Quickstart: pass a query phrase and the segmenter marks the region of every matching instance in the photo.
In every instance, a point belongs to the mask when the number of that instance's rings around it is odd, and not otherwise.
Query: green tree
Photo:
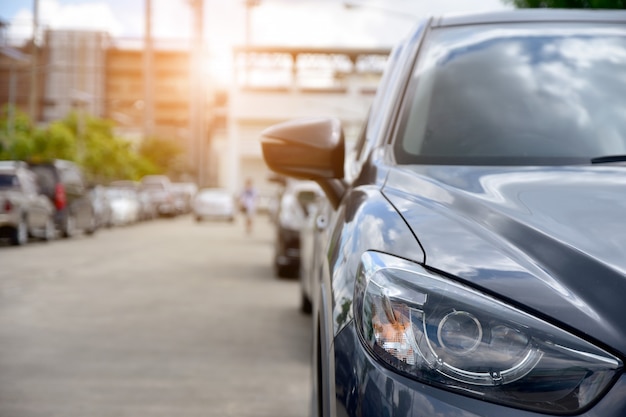
[[[626,0],[504,0],[506,3],[511,4],[519,8],[540,8],[544,7],[551,8],[566,8],[575,9],[579,8],[590,9],[626,9]]]
[[[120,179],[131,179],[136,180],[146,174],[154,171],[152,162],[139,155],[130,141],[115,136],[114,129],[114,122],[108,120],[87,115],[74,113],[69,115],[63,122],[67,129],[73,132],[76,138],[77,160],[84,169],[90,181],[97,183],[105,183]]]
[[[14,109],[12,120],[9,122],[9,105],[3,107],[0,119],[0,159],[23,159],[32,152],[32,147],[31,138],[34,130],[31,122],[27,114],[18,109]]]
[[[183,154],[183,149],[179,143],[169,139],[154,137],[150,137],[143,140],[140,145],[138,151],[139,155],[150,161],[154,165],[155,173],[179,174],[186,170],[186,166],[180,162]]]
[[[43,128],[34,127],[26,113],[15,110],[10,119],[8,108],[6,105],[0,114],[0,159],[23,160],[36,160],[63,159],[73,161],[81,165],[90,181],[96,183],[107,183],[113,180],[124,179],[137,180],[148,174],[167,173],[174,174],[184,171],[186,167],[181,164],[183,150],[176,142],[158,138],[150,138],[142,142],[139,148],[129,141],[115,135],[112,121],[76,112],[69,113],[64,119],[53,122]]]
[[[55,158],[76,161],[78,157],[76,139],[75,134],[61,121],[54,121],[45,128],[33,131],[32,140],[33,144],[32,153],[28,159],[37,160],[47,160]]]

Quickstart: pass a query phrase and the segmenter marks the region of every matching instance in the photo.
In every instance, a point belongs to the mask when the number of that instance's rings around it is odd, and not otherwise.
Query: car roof
[[[541,9],[521,9],[493,12],[451,14],[433,18],[430,25],[432,27],[439,27],[469,25],[480,24],[505,23],[544,22],[616,22],[626,23],[626,10],[586,10],[580,9],[576,10],[539,8]]]
[[[540,8],[538,9],[519,9],[494,12],[451,14],[433,18],[430,24],[431,27],[444,27],[479,24],[513,23],[540,22],[586,22],[609,23],[626,23],[626,11],[622,10],[590,10],[579,9],[575,10],[567,9],[554,9]]]
[[[20,161],[8,160],[2,160],[4,161],[0,161],[0,170],[4,171],[5,173],[8,172],[14,172],[18,169],[28,168],[27,167],[27,166],[24,162]]]

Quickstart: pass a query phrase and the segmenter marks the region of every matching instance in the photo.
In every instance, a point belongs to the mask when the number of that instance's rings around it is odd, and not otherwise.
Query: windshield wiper
[[[591,161],[592,164],[617,163],[615,162],[626,162],[626,154],[622,155],[611,155],[592,158]]]

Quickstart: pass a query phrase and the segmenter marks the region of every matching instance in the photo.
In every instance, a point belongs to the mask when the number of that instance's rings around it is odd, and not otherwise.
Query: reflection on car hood
[[[622,301],[626,290],[626,184],[626,167],[473,167],[421,166],[400,168],[391,171],[384,189],[385,194],[404,217],[424,248],[427,265],[454,275],[485,289],[547,315],[594,336],[608,344],[626,351],[626,304]]]

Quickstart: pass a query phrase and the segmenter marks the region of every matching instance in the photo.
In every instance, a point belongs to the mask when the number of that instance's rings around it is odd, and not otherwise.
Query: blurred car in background
[[[27,164],[21,161],[0,161],[0,236],[9,238],[11,245],[25,245],[31,236],[41,238],[47,241],[52,239],[56,236],[54,220],[54,207],[47,197],[41,193],[37,183],[36,175],[29,169]]]
[[[106,192],[108,200],[110,201],[111,209],[111,221],[114,226],[120,226],[132,224],[138,222],[140,218],[140,203],[137,191],[130,188],[123,188],[109,187]]]
[[[194,219],[199,222],[206,219],[234,221],[236,214],[236,206],[234,196],[228,190],[220,188],[204,188],[197,192],[192,202],[192,211]]]
[[[109,187],[114,188],[130,189],[136,192],[140,205],[139,220],[142,221],[155,219],[158,215],[156,204],[152,201],[150,192],[141,189],[141,182],[130,180],[118,180],[110,182]]]
[[[188,182],[173,182],[172,185],[172,190],[174,197],[176,209],[179,214],[188,214],[192,209],[192,202],[198,190],[198,186],[194,183]]]
[[[99,185],[94,185],[89,191],[96,219],[97,228],[107,228],[112,226],[112,212],[111,203],[107,195],[107,190],[105,186]]]
[[[276,215],[274,247],[274,258],[273,263],[275,275],[279,277],[298,277],[300,270],[300,232],[317,201],[324,194],[318,184],[312,181],[305,181],[290,179],[286,183],[285,188],[281,195]]]
[[[96,216],[89,190],[81,168],[73,162],[59,159],[42,162],[29,162],[29,167],[37,176],[37,181],[42,193],[46,195],[53,204],[55,211],[55,224],[57,229],[63,237],[71,237],[80,232],[92,234],[97,230]]]
[[[158,217],[157,205],[153,201],[149,193],[138,188],[137,194],[139,201],[140,207],[139,220],[141,221],[152,220]]]
[[[159,216],[176,216],[178,212],[171,182],[168,176],[162,175],[147,175],[142,178],[140,182],[140,192],[145,193],[150,202],[154,207]]]

